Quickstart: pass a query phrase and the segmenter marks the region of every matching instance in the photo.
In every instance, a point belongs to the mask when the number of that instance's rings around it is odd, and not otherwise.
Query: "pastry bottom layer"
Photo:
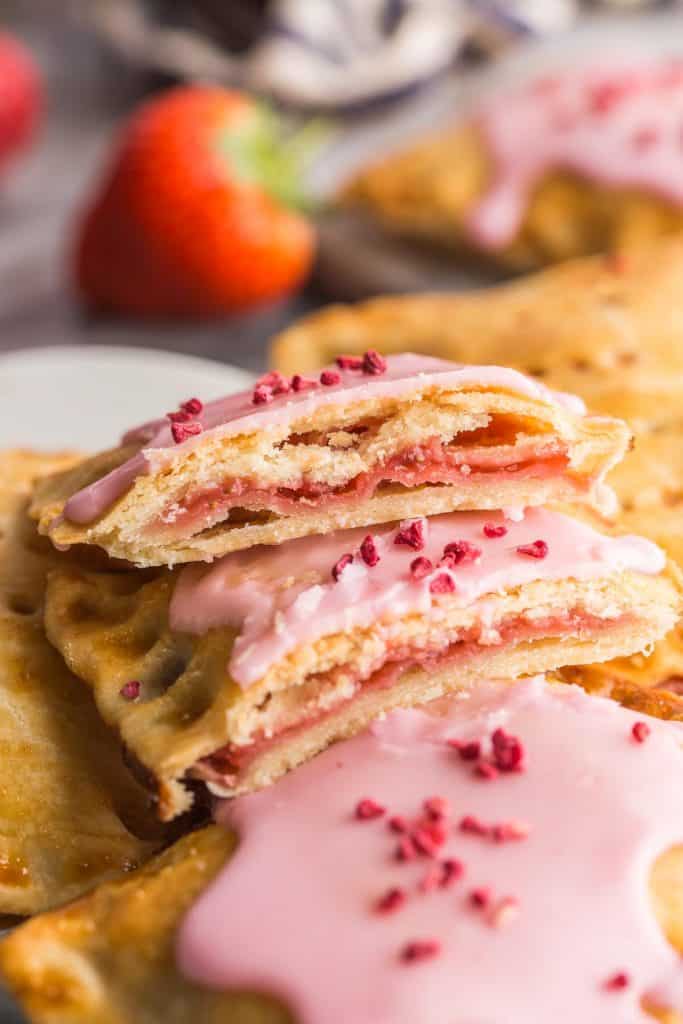
[[[310,701],[302,701],[300,707],[282,725],[271,730],[269,735],[255,735],[250,742],[239,746],[229,744],[197,763],[190,775],[206,782],[214,795],[231,796],[267,785],[286,770],[302,762],[333,741],[353,735],[378,714],[397,706],[413,706],[476,683],[479,679],[496,675],[506,679],[543,671],[565,665],[564,648],[567,644],[566,661],[577,664],[595,660],[595,643],[623,651],[626,633],[638,638],[638,623],[631,614],[605,620],[578,608],[565,613],[543,617],[530,624],[516,616],[498,623],[491,630],[474,629],[439,650],[394,646],[365,679],[349,664],[306,679],[306,689],[310,694],[311,684],[318,695],[313,708]]]

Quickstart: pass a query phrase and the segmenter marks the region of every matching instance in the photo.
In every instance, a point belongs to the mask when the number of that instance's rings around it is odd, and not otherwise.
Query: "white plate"
[[[179,402],[195,395],[205,401],[245,387],[254,379],[246,371],[213,361],[157,350],[108,346],[60,346],[25,350],[0,356],[0,447],[18,446],[45,449],[74,448],[85,451],[93,451],[116,445],[122,433],[128,428],[176,408]]]

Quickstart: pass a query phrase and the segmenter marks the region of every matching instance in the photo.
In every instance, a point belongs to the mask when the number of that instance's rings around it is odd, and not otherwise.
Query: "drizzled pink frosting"
[[[423,551],[394,543],[398,528],[388,525],[372,531],[380,558],[378,565],[368,567],[358,553],[367,529],[342,531],[312,540],[306,538],[271,547],[261,547],[225,556],[210,565],[196,564],[183,568],[170,603],[171,628],[199,635],[218,626],[235,626],[239,631],[230,660],[230,673],[243,688],[260,679],[270,666],[300,645],[313,642],[321,637],[379,621],[388,621],[412,613],[439,615],[443,599],[430,592],[430,583],[441,567],[418,581],[411,576],[410,564],[417,555],[429,558],[436,567],[446,544],[463,539],[481,548],[481,559],[447,570],[457,589],[447,602],[467,606],[480,599],[485,616],[486,595],[541,579],[590,579],[627,569],[653,574],[662,570],[666,561],[663,552],[650,541],[634,536],[608,538],[576,520],[543,508],[528,509],[519,521],[504,520],[502,513],[456,512],[422,520],[426,542]],[[549,554],[541,559],[519,555],[517,547],[540,539],[547,541]],[[354,562],[345,568],[338,582],[333,581],[331,569],[344,553],[354,553]],[[505,524],[508,534],[495,540],[485,537],[484,526],[488,523]]]
[[[468,221],[472,236],[481,247],[495,249],[510,243],[520,228],[533,189],[547,172],[564,168],[609,186],[643,188],[679,205],[683,203],[683,62],[670,60],[636,67],[615,63],[550,75],[496,98],[482,109],[477,121],[493,159],[493,181]]]
[[[388,357],[386,372],[378,376],[365,375],[358,371],[342,370],[340,384],[330,387],[319,386],[305,391],[277,396],[269,404],[253,405],[253,391],[240,392],[206,404],[197,419],[202,424],[203,434],[192,437],[178,445],[174,444],[168,419],[155,420],[129,431],[122,440],[123,444],[143,443],[146,447],[115,470],[73,495],[64,507],[64,518],[77,523],[87,523],[102,515],[133,483],[140,474],[151,472],[178,456],[183,457],[211,432],[214,437],[225,437],[282,427],[322,406],[363,401],[372,398],[417,395],[434,385],[454,390],[470,387],[495,388],[561,406],[577,415],[584,415],[585,404],[577,397],[556,392],[512,369],[490,366],[466,366],[435,358],[406,353]]]
[[[281,999],[299,1024],[475,1024],[528,1024],[532,1021],[644,1024],[652,1020],[639,1009],[641,997],[655,988],[680,1011],[680,959],[663,937],[652,911],[648,889],[649,871],[658,854],[683,841],[683,787],[670,783],[683,772],[682,726],[649,719],[650,735],[641,745],[632,738],[632,725],[643,717],[572,687],[551,688],[539,679],[508,685],[488,683],[472,695],[441,703],[442,718],[419,710],[393,712],[362,735],[332,748],[262,792],[221,804],[217,820],[236,830],[241,840],[235,855],[190,911],[177,937],[177,962],[185,977],[212,988],[259,991]],[[450,888],[421,893],[418,886],[433,862],[423,856],[402,864],[392,857],[398,838],[387,828],[389,814],[415,819],[425,798],[437,795],[450,801],[455,822],[470,814],[487,823],[514,821],[529,826],[528,839],[499,843],[459,831],[452,823],[438,857],[456,857],[465,867],[464,876]],[[485,782],[446,742],[448,738],[483,739],[499,726],[520,738],[526,747],[526,770]],[[477,887],[491,887],[494,903],[509,896],[518,902],[518,916],[496,929],[488,912],[472,908],[467,895]],[[398,955],[408,941],[438,939],[443,951],[434,958],[406,966]],[[391,915],[374,912],[377,900],[393,886],[404,888],[408,901]],[[365,796],[387,808],[386,816],[364,821],[354,819],[354,807]],[[621,991],[607,991],[604,982],[624,970],[631,983]]]

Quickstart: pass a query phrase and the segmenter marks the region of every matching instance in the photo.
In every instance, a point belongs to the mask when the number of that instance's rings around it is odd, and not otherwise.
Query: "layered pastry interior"
[[[193,786],[204,784],[216,795],[229,796],[260,788],[338,739],[352,735],[391,707],[419,704],[492,675],[510,678],[559,666],[599,661],[645,649],[674,625],[681,601],[678,581],[659,548],[640,537],[605,537],[587,524],[538,507],[511,521],[499,513],[456,513],[384,526],[374,531],[356,530],[228,555],[210,565],[195,564],[146,582],[137,574],[89,574],[74,570],[55,573],[48,586],[46,622],[49,635],[75,673],[91,683],[102,715],[118,728],[130,752],[156,780],[162,817],[171,817],[188,806]]]
[[[502,368],[465,366],[406,353],[385,359],[372,350],[359,357],[343,357],[314,378],[269,373],[250,391],[205,405],[193,398],[166,418],[128,432],[120,448],[82,463],[75,471],[55,477],[37,490],[32,510],[42,529],[60,546],[83,542],[99,545],[111,555],[146,565],[209,559],[226,552],[332,530],[460,509],[522,507],[556,500],[609,501],[609,494],[601,483],[606,472],[623,456],[629,441],[628,429],[616,419],[588,416],[580,400],[553,391],[515,371]]]
[[[683,63],[666,57],[642,61],[613,58],[606,61],[579,64],[538,76],[486,98],[467,120],[361,171],[346,189],[346,200],[376,215],[390,227],[454,247],[464,247],[521,269],[616,247],[631,250],[657,237],[679,231],[683,220],[682,153],[679,128],[683,114]]]
[[[683,728],[536,678],[511,684],[482,682],[477,691],[417,709],[395,711],[354,739],[336,746],[267,790],[217,805],[218,824],[186,836],[142,869],[101,886],[77,903],[25,923],[0,943],[0,973],[33,1024],[92,1024],[94,1020],[249,1021],[254,1024],[333,1024],[370,1021],[385,1024],[560,1021],[593,1024],[682,1024],[681,953],[683,949],[683,797],[680,785]]]

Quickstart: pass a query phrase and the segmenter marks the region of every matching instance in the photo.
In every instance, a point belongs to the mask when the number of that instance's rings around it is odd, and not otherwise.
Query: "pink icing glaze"
[[[225,437],[282,427],[324,405],[357,402],[371,398],[419,394],[433,385],[455,390],[471,387],[489,387],[560,405],[575,415],[584,415],[585,404],[577,397],[556,392],[512,369],[490,366],[466,366],[430,357],[406,353],[388,357],[388,370],[380,376],[369,376],[356,371],[340,371],[341,384],[277,396],[270,404],[253,405],[251,391],[240,392],[207,404],[198,418],[204,432],[178,445],[174,444],[168,419],[159,419],[129,431],[123,438],[122,444],[142,443],[146,446],[132,458],[99,480],[71,496],[64,508],[64,518],[77,523],[88,523],[104,513],[132,484],[138,475],[152,471],[166,464],[178,454],[181,459],[210,432],[215,437]]]
[[[369,568],[357,553],[367,529],[344,531],[313,539],[306,538],[271,547],[261,547],[225,556],[211,565],[195,564],[182,570],[171,601],[170,618],[172,629],[198,634],[222,625],[239,628],[229,667],[233,678],[244,688],[262,677],[269,667],[301,644],[311,643],[321,637],[381,620],[389,621],[411,613],[438,615],[443,599],[430,593],[430,582],[440,569],[420,580],[412,579],[409,565],[418,554],[437,564],[447,543],[464,539],[481,548],[481,559],[446,570],[456,583],[456,592],[447,600],[466,606],[494,592],[540,579],[593,578],[626,569],[653,574],[663,569],[666,556],[652,542],[633,535],[610,539],[572,518],[541,508],[532,508],[517,521],[504,520],[501,513],[456,512],[423,520],[426,543],[422,551],[394,543],[397,527],[383,526],[373,532],[381,561]],[[541,538],[548,542],[548,556],[542,559],[520,556],[516,548]],[[349,551],[355,558],[335,584],[330,571],[339,558]],[[484,534],[485,523],[506,523],[507,536],[489,540]]]
[[[655,193],[678,205],[683,204],[683,63],[669,60],[635,67],[615,63],[555,74],[536,80],[515,91],[508,91],[483,107],[476,122],[482,130],[494,163],[493,181],[467,223],[474,239],[482,248],[497,249],[511,242],[519,230],[533,189],[547,172],[564,168],[601,183],[617,187],[641,188]]]
[[[673,993],[681,961],[660,932],[648,898],[649,869],[658,855],[683,840],[683,789],[667,783],[683,771],[683,727],[649,718],[650,736],[639,745],[630,730],[643,717],[572,687],[551,688],[540,679],[508,685],[488,683],[471,696],[440,703],[441,717],[418,710],[393,712],[363,735],[331,748],[269,789],[219,805],[217,820],[236,831],[241,839],[235,855],[186,916],[177,939],[177,962],[185,977],[212,988],[262,991],[282,1000],[299,1024],[490,1024],[527,1024],[531,1021],[554,1021],[558,1024],[645,1024],[651,1020],[638,1007],[642,996],[655,987]],[[449,888],[422,893],[418,886],[434,861],[424,856],[403,864],[393,858],[398,839],[386,826],[389,814],[415,821],[425,798],[445,796],[453,811],[439,856],[458,858],[466,874]],[[445,741],[485,739],[499,726],[523,740],[526,768],[485,783]],[[528,825],[528,838],[499,843],[460,831],[456,825],[467,814],[488,824],[513,821]],[[429,939],[442,943],[439,957],[411,964],[401,963],[400,952],[408,942]],[[392,914],[378,914],[373,907],[394,886],[404,888],[407,903]],[[353,816],[358,801],[367,796],[387,808],[386,816],[361,822]],[[471,907],[468,894],[477,887],[492,887],[494,913]],[[518,901],[518,915],[494,928],[495,910],[507,896]],[[605,981],[624,970],[631,983],[621,991],[606,991]]]

